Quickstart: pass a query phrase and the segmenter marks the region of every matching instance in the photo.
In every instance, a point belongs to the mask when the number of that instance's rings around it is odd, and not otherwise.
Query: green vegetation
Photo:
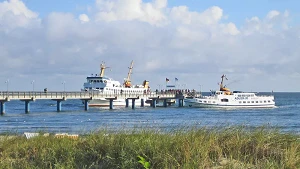
[[[240,168],[284,168],[293,169],[300,168],[300,142],[299,135],[282,133],[262,127],[251,131],[242,127],[234,127],[236,128],[216,129],[184,129],[173,131],[169,133],[164,133],[146,129],[129,131],[121,131],[117,133],[109,133],[105,130],[78,137],[78,139],[66,138],[56,138],[51,135],[46,137],[42,135],[27,140],[24,136],[1,136],[0,143],[0,168],[18,168],[22,169],[27,168],[62,168],[66,169],[79,168],[102,168],[125,169],[129,168],[140,169],[170,169],[168,168],[189,169],[203,168],[207,169]]]

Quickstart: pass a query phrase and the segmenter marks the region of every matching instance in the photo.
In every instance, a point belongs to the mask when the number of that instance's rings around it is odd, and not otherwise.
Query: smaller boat
[[[237,108],[241,107],[248,108],[271,108],[276,107],[275,105],[274,96],[272,95],[257,95],[257,94],[253,92],[249,92],[235,91],[231,92],[230,89],[223,85],[224,81],[224,79],[228,80],[225,75],[222,75],[221,78],[220,89],[217,91],[211,91],[210,95],[208,96],[188,97],[184,99],[185,106],[192,107],[220,107]]]

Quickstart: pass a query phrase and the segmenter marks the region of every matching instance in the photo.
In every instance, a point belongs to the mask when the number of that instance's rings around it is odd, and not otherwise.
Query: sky
[[[145,80],[149,80],[151,89],[160,89],[165,88],[166,78],[170,79],[168,85],[176,84],[178,88],[185,88],[206,91],[217,89],[223,73],[229,79],[224,83],[232,90],[264,92],[300,92],[300,47],[300,13],[298,9],[300,1],[292,0],[254,0],[250,1],[230,0],[184,0],[83,0],[0,0],[0,90],[27,91],[42,91],[45,87],[50,91],[80,91],[88,75],[99,73],[100,64],[104,62],[110,68],[106,70],[105,75],[121,82],[127,76],[128,68],[132,60],[134,61],[132,79],[132,84],[140,84]]]

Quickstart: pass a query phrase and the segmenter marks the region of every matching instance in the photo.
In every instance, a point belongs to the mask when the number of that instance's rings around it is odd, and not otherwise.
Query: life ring
[[[104,79],[104,83],[107,83],[106,79],[105,81]]]

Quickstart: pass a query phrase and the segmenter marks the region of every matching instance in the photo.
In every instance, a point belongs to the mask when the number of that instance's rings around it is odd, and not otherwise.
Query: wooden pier
[[[132,108],[135,109],[135,99],[142,98],[146,98],[150,100],[153,107],[156,107],[157,100],[164,100],[164,106],[167,107],[166,103],[168,99],[179,99],[179,107],[183,106],[183,99],[189,94],[185,93],[167,92],[162,93],[158,92],[154,92],[143,94],[133,94],[135,93],[127,94],[110,94],[98,92],[76,92],[78,91],[70,92],[63,92],[59,91],[55,92],[47,92],[39,91],[35,92],[31,91],[0,91],[0,105],[1,115],[5,114],[5,103],[14,100],[19,100],[25,102],[25,113],[30,113],[30,102],[37,100],[52,100],[57,102],[57,111],[60,112],[61,110],[61,103],[66,100],[73,99],[78,99],[84,101],[84,108],[86,112],[89,108],[88,103],[89,100],[104,98],[110,101],[110,105],[109,106],[111,110],[113,107],[113,100],[118,98],[119,99],[126,99],[126,107],[128,107],[128,100],[131,99],[132,101]],[[144,102],[140,104],[143,108]]]

